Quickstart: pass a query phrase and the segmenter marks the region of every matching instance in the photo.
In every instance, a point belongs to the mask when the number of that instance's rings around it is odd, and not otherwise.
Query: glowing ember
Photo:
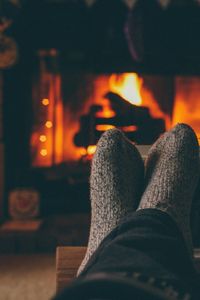
[[[98,124],[100,125],[96,125],[96,130],[100,131],[104,131],[115,128],[116,127],[112,125],[102,124]]]
[[[79,152],[81,156],[83,156],[87,155],[87,149],[86,149],[83,147],[79,147]]]
[[[142,79],[135,73],[124,73],[119,75],[115,74],[111,75],[109,82],[110,84],[110,90],[118,94],[126,100],[132,104],[137,105],[141,105],[142,103],[142,99],[140,94],[140,90],[142,85]]]
[[[91,145],[87,147],[87,154],[89,155],[93,155],[95,153],[96,149],[96,145]]]
[[[126,126],[120,127],[121,130],[125,132],[131,132],[139,130],[138,129],[138,127],[134,125],[129,125],[131,126]]]

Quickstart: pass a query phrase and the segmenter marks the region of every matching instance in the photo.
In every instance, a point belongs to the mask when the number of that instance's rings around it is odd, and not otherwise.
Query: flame
[[[116,127],[108,123],[106,119],[112,118],[116,116],[116,113],[113,109],[109,100],[104,97],[109,91],[114,92],[120,95],[124,99],[130,103],[136,105],[141,105],[145,106],[149,108],[150,115],[154,118],[160,118],[164,119],[167,124],[169,124],[169,118],[167,114],[163,113],[158,104],[153,93],[145,88],[143,82],[144,80],[135,73],[120,73],[122,74],[103,75],[99,75],[93,79],[93,90],[90,97],[85,101],[85,105],[76,117],[77,119],[76,124],[74,119],[71,121],[70,111],[67,112],[67,118],[69,122],[68,125],[65,120],[65,125],[68,129],[64,136],[68,135],[65,139],[67,142],[67,154],[65,157],[69,160],[76,160],[80,158],[87,157],[91,157],[94,150],[94,145],[90,145],[86,148],[82,147],[76,147],[73,143],[73,138],[75,134],[79,131],[79,119],[81,114],[87,114],[89,111],[92,104],[96,104],[101,106],[101,110],[95,113],[96,118],[105,118],[105,123],[96,125],[96,130],[102,132],[110,129]],[[129,126],[118,127],[125,132],[132,132],[138,130],[137,126],[133,125]]]
[[[100,131],[104,131],[115,128],[115,126],[107,124],[98,124],[100,125],[96,125],[96,130]]]
[[[89,155],[93,155],[95,153],[96,149],[96,145],[89,145],[87,148],[87,154]]]
[[[175,83],[176,91],[175,95],[175,99],[173,113],[173,117],[172,124],[173,126],[177,124],[178,123],[185,123],[189,125],[193,128],[197,135],[200,144],[200,79],[196,77],[177,77]]]
[[[132,104],[140,106],[141,104],[142,106],[142,98],[140,92],[143,80],[135,73],[125,73],[121,74],[112,74],[109,80],[110,88],[111,91],[116,93]]]
[[[100,105],[102,109],[95,113],[95,117],[105,119],[104,124],[97,124],[95,130],[102,132],[115,127],[109,119],[115,117],[116,113],[112,108],[109,100],[104,98],[105,94],[110,91],[118,94],[131,104],[147,107],[152,118],[160,118],[165,120],[166,129],[169,129],[178,122],[183,122],[192,126],[200,140],[200,79],[197,77],[175,77],[173,120],[171,121],[170,116],[167,112],[160,108],[160,103],[152,86],[152,81],[154,89],[158,84],[160,93],[165,91],[166,87],[161,84],[165,79],[158,77],[149,77],[147,75],[142,78],[135,73],[127,73],[107,75],[93,76],[92,91],[89,97],[83,93],[83,102],[85,97],[84,105],[74,114],[69,106],[63,106],[60,88],[61,84],[59,75],[53,76],[47,73],[44,81],[49,83],[49,91],[38,100],[41,112],[41,118],[38,122],[38,126],[32,135],[32,147],[34,151],[34,155],[33,166],[48,166],[52,165],[52,161],[57,164],[64,160],[71,161],[76,161],[83,158],[90,159],[96,150],[96,145],[92,145],[94,139],[91,139],[91,145],[84,147],[77,147],[74,142],[74,136],[80,130],[79,125],[80,116],[89,113],[92,104]],[[131,132],[139,130],[135,124],[128,126],[118,127],[125,132]],[[150,85],[146,84],[150,78]],[[63,121],[63,115],[65,115],[65,119]],[[63,139],[63,130],[65,135]]]
[[[87,155],[87,149],[86,149],[83,147],[79,147],[79,152],[81,156],[83,156]]]

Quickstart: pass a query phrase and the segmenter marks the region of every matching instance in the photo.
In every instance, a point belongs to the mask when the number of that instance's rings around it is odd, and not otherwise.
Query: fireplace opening
[[[121,129],[130,140],[139,145],[150,145],[164,132],[180,121],[190,124],[200,137],[200,122],[199,118],[200,108],[200,78],[188,76],[164,76],[139,74],[132,72],[98,74],[80,71],[74,72],[59,72],[58,53],[54,50],[39,52],[39,71],[33,84],[33,125],[30,139],[31,157],[31,164],[33,168],[44,167],[50,167],[65,163],[83,163],[90,160],[95,151],[98,140],[103,132],[114,127]]]

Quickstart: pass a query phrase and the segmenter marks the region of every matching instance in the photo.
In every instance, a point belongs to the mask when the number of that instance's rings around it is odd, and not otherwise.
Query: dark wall
[[[83,68],[99,72],[114,71],[126,71],[137,70],[138,72],[153,73],[159,73],[200,74],[200,6],[193,1],[183,2],[178,5],[171,5],[182,1],[171,1],[173,3],[165,10],[159,5],[157,0],[145,1],[147,0],[138,0],[137,4],[131,12],[121,0],[97,0],[94,5],[88,7],[83,0],[54,1],[36,0],[24,1],[20,14],[10,32],[15,36],[22,52],[25,50],[35,53],[39,48],[56,48],[60,50],[62,59],[62,65],[66,68]]]

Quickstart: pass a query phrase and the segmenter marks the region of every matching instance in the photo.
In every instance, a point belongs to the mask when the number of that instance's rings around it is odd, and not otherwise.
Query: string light
[[[41,149],[40,154],[45,157],[46,155],[47,157],[48,151],[47,153],[47,149]]]
[[[51,121],[46,121],[45,126],[48,128],[52,128],[53,125]]]
[[[49,104],[49,99],[45,98],[43,100],[42,98],[42,103],[44,106],[48,106]]]
[[[39,141],[40,140],[41,142],[45,142],[47,139],[46,135],[40,135]]]
[[[44,148],[40,150],[40,155],[44,157],[46,157],[48,154],[48,152],[46,148]],[[47,106],[48,106],[50,102],[48,98],[43,98],[41,102],[42,102],[42,105]],[[47,136],[43,134],[41,134],[39,138],[40,142],[46,142],[47,140]],[[52,122],[48,120],[47,122],[46,120],[45,127],[48,128],[52,128],[53,124]]]

